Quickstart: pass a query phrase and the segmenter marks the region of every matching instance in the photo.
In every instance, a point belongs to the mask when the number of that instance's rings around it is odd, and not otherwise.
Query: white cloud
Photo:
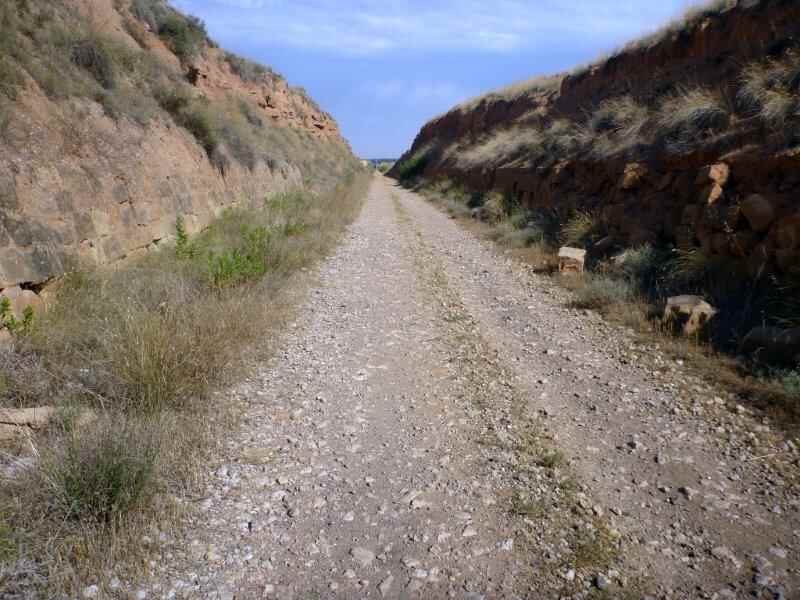
[[[652,29],[685,4],[685,0],[542,0],[535,1],[495,0],[490,2],[475,0],[384,0],[380,2],[359,0],[175,0],[178,6],[190,12],[204,16],[228,36],[237,36],[249,42],[319,50],[344,55],[370,55],[387,51],[475,50],[490,53],[507,53],[530,47],[562,43],[569,37],[592,38],[605,43],[621,41],[626,37]]]
[[[383,102],[388,101],[397,101],[397,103],[416,107],[439,106],[448,106],[469,97],[472,93],[463,87],[451,82],[423,81],[415,81],[400,79],[386,79],[388,80],[370,81],[364,82],[360,87],[359,91],[363,96]]]

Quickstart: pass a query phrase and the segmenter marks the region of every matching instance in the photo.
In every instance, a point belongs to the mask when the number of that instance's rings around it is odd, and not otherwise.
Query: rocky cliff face
[[[454,109],[424,126],[411,149],[397,165],[416,159],[425,178],[448,177],[475,191],[497,190],[514,196],[525,206],[590,211],[602,219],[620,245],[667,241],[685,249],[702,249],[703,253],[748,259],[754,272],[786,272],[800,264],[800,125],[800,4],[781,0],[733,0],[716,4],[648,39],[633,44],[608,60],[559,79],[530,83],[526,88],[491,94]]]
[[[41,21],[70,40],[61,46],[68,56],[67,72],[52,72],[59,63],[45,63],[50,48],[34,60],[16,54],[13,47],[0,48],[0,85],[11,81],[0,101],[0,287],[36,287],[79,263],[112,263],[147,251],[173,236],[177,216],[184,217],[189,231],[197,231],[227,207],[262,201],[266,195],[314,179],[318,185],[330,183],[356,163],[333,118],[317,107],[302,90],[291,88],[284,79],[267,69],[229,55],[202,36],[193,53],[166,37],[135,12],[136,5],[160,10],[179,24],[190,22],[158,1],[133,3],[104,0],[80,0],[76,2],[9,2],[0,16],[0,35],[15,36],[14,44],[36,56],[43,45],[55,42],[25,24]],[[90,47],[84,40],[100,40]]]

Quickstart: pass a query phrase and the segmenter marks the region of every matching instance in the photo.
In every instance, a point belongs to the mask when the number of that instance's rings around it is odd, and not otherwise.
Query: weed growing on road
[[[414,249],[414,262],[425,290],[441,314],[446,339],[453,352],[453,359],[467,379],[468,398],[480,412],[484,426],[478,434],[478,443],[496,458],[512,476],[507,491],[509,516],[518,519],[515,548],[530,554],[540,554],[543,547],[558,547],[559,558],[546,563],[545,567],[527,574],[536,589],[564,590],[563,571],[568,564],[588,571],[606,569],[614,562],[618,547],[617,540],[605,534],[609,529],[602,524],[602,520],[589,514],[579,501],[579,487],[571,473],[567,458],[544,433],[536,417],[532,415],[527,396],[511,384],[495,386],[496,382],[513,381],[513,375],[495,359],[497,354],[480,333],[474,319],[458,294],[451,286],[444,265],[426,245],[399,197],[395,195],[393,199],[398,219],[406,229]],[[577,519],[593,521],[592,532],[574,526]],[[568,551],[559,545],[565,530],[570,531]],[[526,485],[533,480],[538,482],[534,489]]]

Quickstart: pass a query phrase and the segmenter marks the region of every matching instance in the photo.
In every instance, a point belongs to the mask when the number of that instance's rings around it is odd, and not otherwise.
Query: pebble
[[[356,562],[363,567],[366,567],[372,564],[375,559],[375,554],[371,551],[365,548],[361,547],[355,547],[351,549],[351,555]]]

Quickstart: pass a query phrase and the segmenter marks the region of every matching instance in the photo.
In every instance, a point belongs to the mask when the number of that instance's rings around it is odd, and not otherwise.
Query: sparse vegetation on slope
[[[133,575],[142,553],[140,538],[174,512],[181,499],[193,489],[194,465],[209,451],[207,435],[213,423],[222,424],[227,407],[209,404],[209,390],[239,374],[244,353],[262,344],[286,315],[280,298],[294,275],[327,253],[359,209],[370,177],[361,173],[324,197],[300,191],[271,196],[258,211],[230,210],[200,235],[189,237],[180,221],[176,225],[176,244],[119,270],[79,272],[65,280],[53,305],[11,348],[1,351],[2,405],[20,406],[56,405],[58,420],[36,444],[40,460],[24,467],[0,493],[0,521],[11,528],[5,534],[19,566],[37,564],[36,573],[48,581],[47,596],[61,591],[77,593],[100,573],[122,578]],[[2,593],[13,593],[20,583],[11,577],[0,577]]]
[[[294,164],[310,175],[324,176],[318,142],[308,134],[292,127],[280,126],[257,115],[258,108],[251,95],[231,91],[225,99],[209,99],[186,81],[189,77],[148,47],[147,32],[155,33],[183,63],[190,63],[213,46],[199,20],[176,11],[163,0],[121,0],[117,3],[127,29],[140,48],[99,30],[61,2],[32,1],[6,3],[0,9],[0,95],[12,101],[24,86],[26,74],[54,101],[61,102],[72,97],[99,102],[108,116],[116,120],[129,119],[145,127],[155,118],[170,119],[191,133],[216,167],[223,173],[233,160],[253,171],[260,162],[274,169],[286,163]],[[284,80],[266,67],[230,53],[220,53],[221,58],[243,82],[273,85]],[[341,164],[332,166],[341,174],[349,158],[347,149],[331,147],[322,152]],[[304,91],[297,88],[294,92],[307,106],[294,106],[298,116],[319,109]]]
[[[665,345],[681,359],[688,357],[705,376],[729,387],[754,404],[792,423],[797,420],[797,369],[766,368],[759,362],[735,362],[725,354],[737,351],[744,335],[754,326],[760,325],[765,314],[787,326],[800,324],[800,304],[794,301],[798,287],[784,287],[776,294],[774,279],[754,277],[743,260],[717,255],[707,255],[700,250],[682,251],[670,246],[646,244],[631,248],[616,247],[609,256],[591,252],[592,248],[606,233],[597,215],[567,210],[530,210],[518,205],[512,209],[492,208],[501,194],[471,194],[461,185],[444,178],[422,184],[419,191],[468,227],[473,228],[543,274],[554,275],[557,270],[557,251],[564,244],[590,249],[585,276],[556,276],[555,281],[574,292],[573,307],[597,310],[607,318]],[[710,326],[688,341],[675,337],[675,331],[662,322],[666,298],[682,294],[700,294],[721,311]]]

